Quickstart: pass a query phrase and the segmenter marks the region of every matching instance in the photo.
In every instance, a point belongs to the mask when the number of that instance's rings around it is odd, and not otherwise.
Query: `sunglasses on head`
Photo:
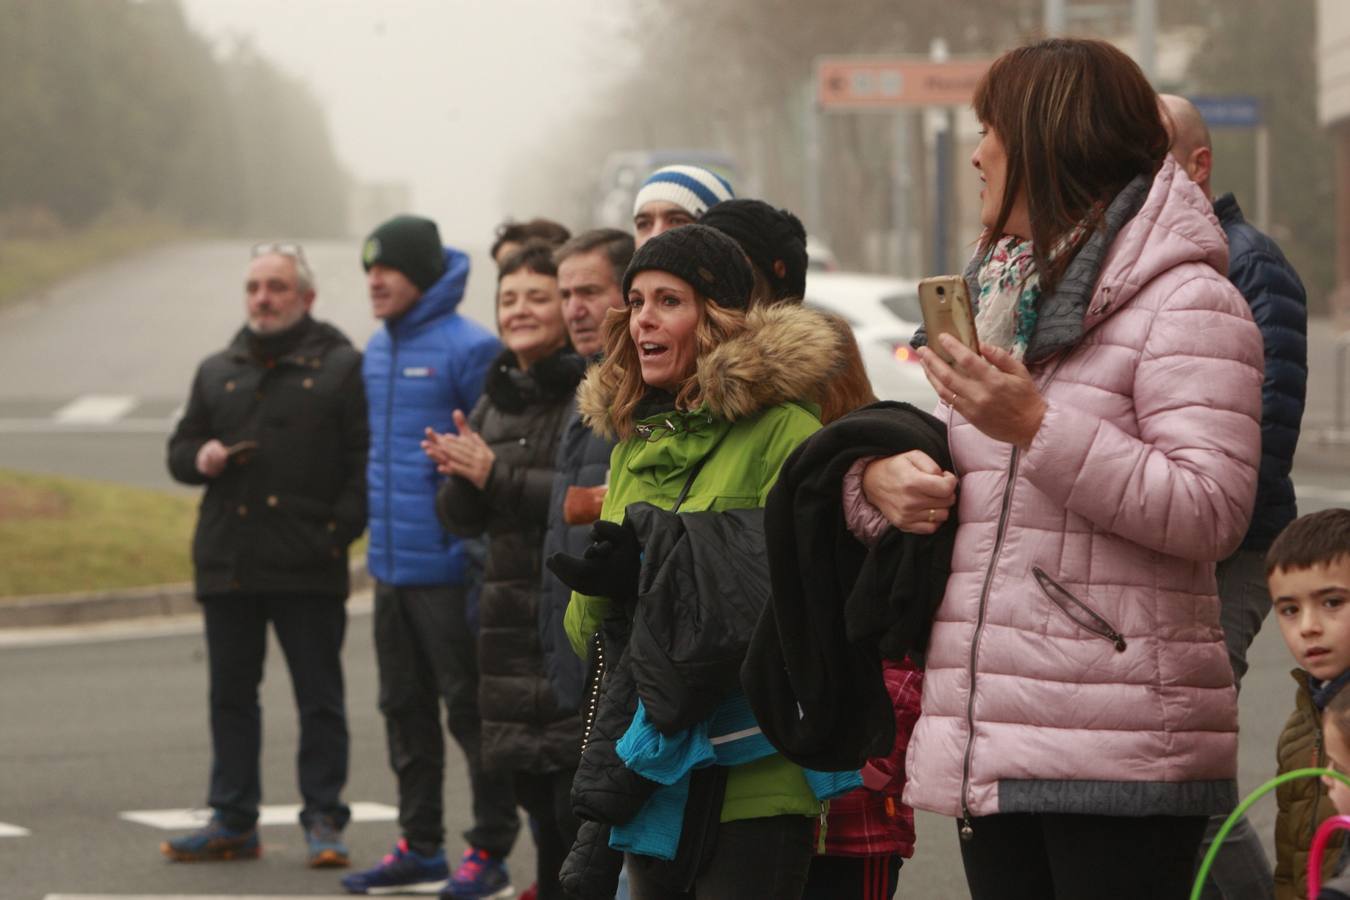
[[[270,254],[277,254],[303,260],[305,258],[302,246],[294,242],[264,242],[253,245],[250,256],[255,257]]]

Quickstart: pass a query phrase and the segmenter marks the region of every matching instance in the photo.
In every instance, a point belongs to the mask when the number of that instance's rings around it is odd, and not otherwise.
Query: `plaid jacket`
[[[862,771],[865,786],[830,801],[825,819],[823,856],[887,856],[897,854],[907,858],[913,856],[915,839],[913,809],[901,801],[905,781],[905,757],[910,735],[919,716],[923,673],[907,658],[904,662],[883,661],[883,673],[896,715],[896,742],[889,756],[871,759]],[[816,850],[821,853],[821,822],[816,820]]]

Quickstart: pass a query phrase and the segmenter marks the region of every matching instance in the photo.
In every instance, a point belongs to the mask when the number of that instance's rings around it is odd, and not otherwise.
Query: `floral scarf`
[[[980,342],[992,344],[1006,349],[1019,361],[1023,359],[1036,325],[1041,290],[1032,250],[1032,241],[1006,234],[994,244],[979,265],[976,275],[978,293],[975,326]],[[1052,259],[1080,242],[1085,226],[1081,224],[1060,239],[1051,255]]]

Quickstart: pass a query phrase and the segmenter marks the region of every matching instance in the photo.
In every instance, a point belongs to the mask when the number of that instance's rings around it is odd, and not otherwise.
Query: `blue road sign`
[[[1187,98],[1197,107],[1209,128],[1240,128],[1259,127],[1262,123],[1260,99],[1252,96],[1232,95],[1230,96],[1208,96]]]

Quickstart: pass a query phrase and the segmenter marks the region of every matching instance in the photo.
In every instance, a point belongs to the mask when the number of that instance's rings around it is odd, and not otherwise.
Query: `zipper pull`
[[[972,840],[974,836],[973,826],[968,811],[961,817],[961,825],[959,830],[960,840],[963,842],[968,842]]]
[[[826,849],[827,819],[829,804],[829,800],[821,802],[819,818],[818,835],[816,850],[817,855],[825,855]]]

